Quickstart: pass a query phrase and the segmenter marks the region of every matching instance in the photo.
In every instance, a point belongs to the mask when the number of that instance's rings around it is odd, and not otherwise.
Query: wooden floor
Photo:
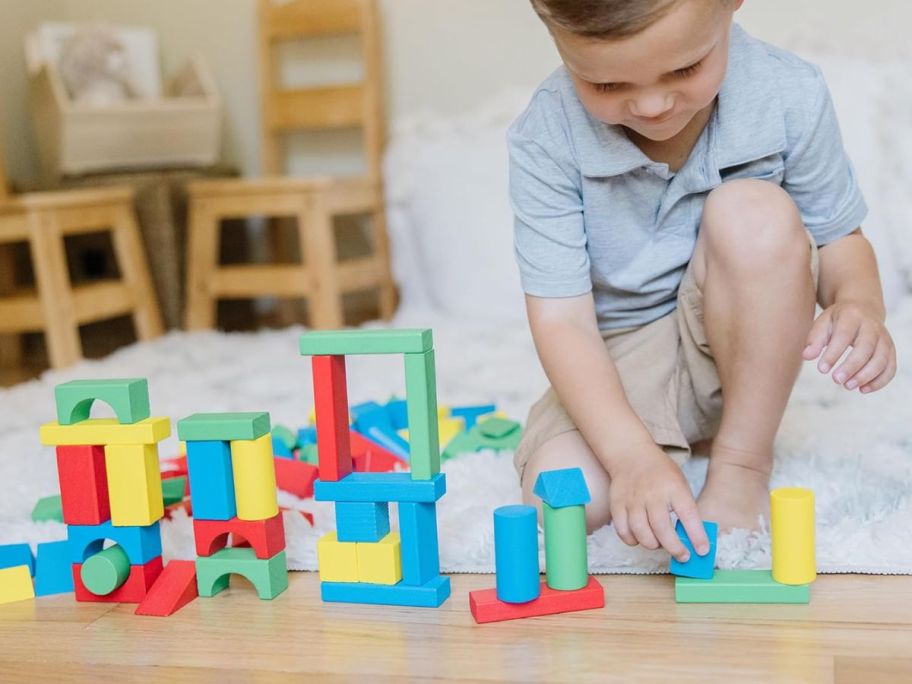
[[[599,576],[608,600],[604,610],[476,626],[468,610],[467,591],[492,585],[493,576],[462,575],[453,577],[453,596],[438,610],[320,603],[316,575],[293,572],[289,590],[272,602],[260,602],[243,579],[214,599],[199,599],[169,619],[135,617],[129,605],[76,604],[70,595],[0,606],[0,682],[143,681],[147,682],[400,681],[686,682],[862,682],[866,684],[912,682],[912,577],[823,576],[815,583],[810,606],[744,606],[676,605],[670,576]]]

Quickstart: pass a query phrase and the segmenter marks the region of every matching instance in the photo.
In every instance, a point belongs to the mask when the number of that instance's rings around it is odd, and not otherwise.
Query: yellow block
[[[0,605],[34,598],[35,596],[30,571],[28,566],[23,565],[10,568],[0,569]]]
[[[278,512],[275,469],[273,458],[271,435],[268,433],[254,440],[236,440],[230,442],[237,513],[239,519],[248,521],[263,520],[274,517]]]
[[[781,584],[798,585],[807,584],[816,580],[815,524],[814,493],[809,489],[792,487],[775,489],[771,494],[772,578]]]
[[[162,485],[158,456],[158,447],[154,444],[136,444],[132,445],[105,445],[105,460],[112,524],[116,527],[147,526],[161,519],[164,512],[163,506]]]
[[[450,417],[451,413],[451,407],[443,405],[439,405],[437,411],[438,419],[442,419],[445,418]]]
[[[401,547],[399,533],[391,532],[377,543],[357,542],[357,569],[358,581],[367,583],[391,585],[398,583],[402,579],[401,558]]]
[[[71,425],[60,425],[57,421],[40,426],[40,440],[42,444],[55,446],[62,445],[123,445],[154,444],[160,442],[171,434],[170,421],[167,417],[151,417],[132,424],[120,424],[116,418],[101,418],[91,419]]]
[[[317,545],[319,577],[321,581],[338,582],[358,582],[358,566],[357,543],[351,542],[338,542],[336,532],[330,532],[319,539]]]
[[[439,445],[442,450],[459,434],[465,430],[465,419],[458,417],[456,418],[442,417],[438,415],[438,425]],[[403,439],[408,440],[409,436],[409,429],[402,429],[397,432]]]

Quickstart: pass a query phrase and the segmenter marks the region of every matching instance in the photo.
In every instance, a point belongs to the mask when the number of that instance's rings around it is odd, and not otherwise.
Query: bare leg
[[[698,500],[703,518],[717,521],[724,530],[733,527],[757,528],[760,515],[768,516],[768,484],[773,458],[773,442],[802,362],[802,352],[813,320],[815,293],[810,268],[807,236],[795,204],[783,190],[770,182],[744,180],[729,182],[712,192],[706,201],[694,262],[694,276],[704,295],[704,328],[720,374],[724,403],[720,429],[712,444],[706,485]]]

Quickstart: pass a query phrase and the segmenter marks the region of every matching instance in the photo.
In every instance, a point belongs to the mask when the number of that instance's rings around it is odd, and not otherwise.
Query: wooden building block
[[[62,498],[59,494],[41,498],[38,500],[32,510],[31,517],[34,522],[64,522],[62,503]],[[103,465],[103,456],[101,461]],[[104,500],[107,501],[106,495]]]
[[[260,599],[271,600],[284,591],[288,585],[288,576],[286,556],[284,550],[271,558],[263,560],[256,558],[253,549],[245,548],[225,548],[208,557],[197,558],[196,563],[199,596],[211,597],[228,588],[231,574],[243,576],[254,586]]]
[[[337,502],[335,506],[336,529],[339,542],[378,542],[390,533],[389,505],[385,502]]]
[[[187,560],[173,560],[170,561],[135,611],[136,615],[164,617],[172,615],[198,597],[198,591],[195,562]]]
[[[349,421],[345,361],[344,356],[315,356],[312,360],[314,394],[320,475],[323,481],[334,481],[342,479],[352,472],[351,448],[349,440]]]
[[[410,473],[352,473],[342,480],[331,482],[325,482],[320,479],[315,482],[315,499],[319,501],[327,501],[424,502],[435,502],[446,493],[446,482],[444,473],[439,473],[429,480],[413,480]]]
[[[486,405],[453,407],[450,411],[449,415],[455,418],[462,418],[465,422],[465,430],[471,430],[476,424],[478,418],[492,413],[497,410],[495,404],[488,404]]]
[[[166,479],[162,478],[162,495],[164,506],[167,507],[181,502],[187,494],[188,488],[188,480],[187,476],[179,476],[175,477],[170,477]]]
[[[320,579],[324,582],[358,582],[358,560],[356,543],[338,541],[336,532],[331,532],[322,536],[318,541],[317,549],[318,555],[318,566]]]
[[[378,542],[369,543],[365,542],[357,543],[358,581],[373,584],[394,585],[401,581],[402,577],[401,552],[400,536],[395,532],[391,532]]]
[[[813,491],[805,488],[787,487],[773,490],[770,495],[771,518],[772,576],[779,583],[794,585],[803,585],[814,581],[816,576],[815,505]]]
[[[425,585],[419,586],[412,586],[401,583],[394,585],[385,585],[351,582],[321,582],[321,599],[326,602],[335,602],[437,608],[450,596],[451,590],[450,578],[445,576],[437,576]]]
[[[274,463],[276,482],[277,487],[302,499],[312,497],[314,484],[319,474],[318,467],[310,463],[282,458],[275,458]]]
[[[55,446],[68,445],[120,445],[155,444],[170,436],[170,420],[166,417],[150,417],[132,424],[119,424],[117,419],[103,418],[90,419],[70,425],[61,425],[55,421],[41,426],[39,433],[41,444]]]
[[[179,439],[186,441],[218,441],[255,440],[266,434],[270,434],[270,416],[268,412],[223,412],[219,413],[198,413],[179,420],[177,426]]]
[[[110,520],[100,525],[79,526],[75,525],[68,526],[67,531],[71,563],[80,564],[86,559],[102,550],[105,540],[110,540],[120,545],[128,555],[132,566],[144,565],[162,554],[160,527],[158,522],[142,527],[114,527]]]
[[[187,442],[187,458],[192,504],[195,518],[206,520],[229,520],[235,517],[237,513],[231,450],[228,442],[217,440],[192,440]]]
[[[147,380],[142,378],[126,379],[76,380],[57,385],[55,389],[58,422],[62,425],[69,425],[89,419],[92,405],[97,400],[105,402],[113,409],[120,424],[131,424],[150,417],[150,406]]]
[[[403,502],[398,505],[399,529],[401,544],[402,581],[404,585],[417,586],[425,585],[439,575],[439,555],[436,510],[436,503],[415,503]]]
[[[115,527],[140,526],[147,526],[161,519],[164,513],[162,485],[158,459],[158,447],[154,444],[141,444],[137,445],[105,445],[105,458],[112,523]]]
[[[699,579],[675,577],[675,598],[677,603],[752,603],[769,604],[808,603],[810,599],[810,585],[786,585],[775,582],[769,570],[717,570],[712,579]]]
[[[69,545],[66,540],[53,542],[39,543],[37,549],[35,581],[35,592],[36,596],[42,596],[74,592]]]
[[[525,603],[506,603],[498,599],[496,588],[469,592],[470,610],[477,623],[483,623],[602,608],[605,604],[604,590],[594,577],[590,577],[587,583],[583,588],[571,591],[553,590],[543,581],[539,598]]]
[[[72,569],[75,599],[82,602],[141,603],[161,573],[163,566],[160,556],[142,565],[132,565],[128,578],[121,586],[109,594],[102,596],[94,594],[83,584],[81,576],[82,564],[73,564]]]
[[[35,561],[29,543],[20,543],[16,544],[0,545],[0,569],[15,567],[23,565],[27,566],[32,577],[35,572]]]
[[[126,553],[120,546],[115,544],[87,558],[81,565],[80,578],[84,587],[93,594],[97,596],[105,596],[112,593],[126,582],[131,572],[131,565]]]
[[[400,329],[396,330],[345,330],[308,332],[301,336],[299,346],[301,355],[308,356],[382,355],[395,354],[420,353],[430,350],[433,346],[432,331],[428,329]]]
[[[556,509],[569,506],[586,505],[592,500],[582,471],[579,467],[544,471],[539,474],[532,492],[552,508]]]
[[[582,504],[554,509],[542,502],[547,585],[552,589],[570,591],[584,588],[589,580],[585,512],[585,508]]]
[[[237,515],[240,520],[263,520],[274,517],[278,512],[275,468],[272,448],[271,435],[267,433],[254,440],[235,440],[230,443]]]
[[[95,525],[103,523],[110,519],[110,504],[105,462],[104,446],[82,445],[80,446],[56,446],[56,455],[63,521],[72,525]]]
[[[499,600],[509,603],[523,603],[537,599],[540,594],[540,572],[538,552],[538,526],[536,507],[524,505],[509,505],[497,508],[494,512],[494,526],[496,593]]]
[[[435,362],[434,350],[422,353],[405,355],[405,365],[409,434],[409,461],[412,478],[416,480],[429,480],[440,472],[440,451],[438,431]]]
[[[31,574],[27,565],[12,567],[0,569],[0,605],[31,599],[35,597]]]
[[[703,556],[697,554],[680,520],[675,525],[676,533],[690,553],[690,557],[687,562],[683,563],[672,557],[670,561],[670,572],[676,576],[703,579],[709,579],[713,577],[716,554],[718,530],[717,522],[704,521],[703,526],[710,544],[710,548],[707,554]]]
[[[407,466],[407,461],[400,458],[369,439],[351,430],[350,435],[350,444],[354,472],[390,472],[396,470],[404,470]]]
[[[193,526],[197,556],[210,556],[227,546],[229,534],[231,536],[233,545],[237,546],[238,539],[246,540],[258,559],[269,559],[286,548],[283,514],[279,513],[271,518],[255,521],[247,521],[236,518],[226,521],[221,521],[194,519]]]

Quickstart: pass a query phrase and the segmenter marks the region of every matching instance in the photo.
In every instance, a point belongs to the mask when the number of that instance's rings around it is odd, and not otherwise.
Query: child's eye
[[[703,62],[701,61],[694,64],[684,68],[675,71],[675,75],[681,78],[686,78],[696,73],[699,69]]]
[[[614,91],[620,88],[621,84],[608,82],[610,83],[594,83],[592,84],[596,91],[601,92],[609,92]]]

